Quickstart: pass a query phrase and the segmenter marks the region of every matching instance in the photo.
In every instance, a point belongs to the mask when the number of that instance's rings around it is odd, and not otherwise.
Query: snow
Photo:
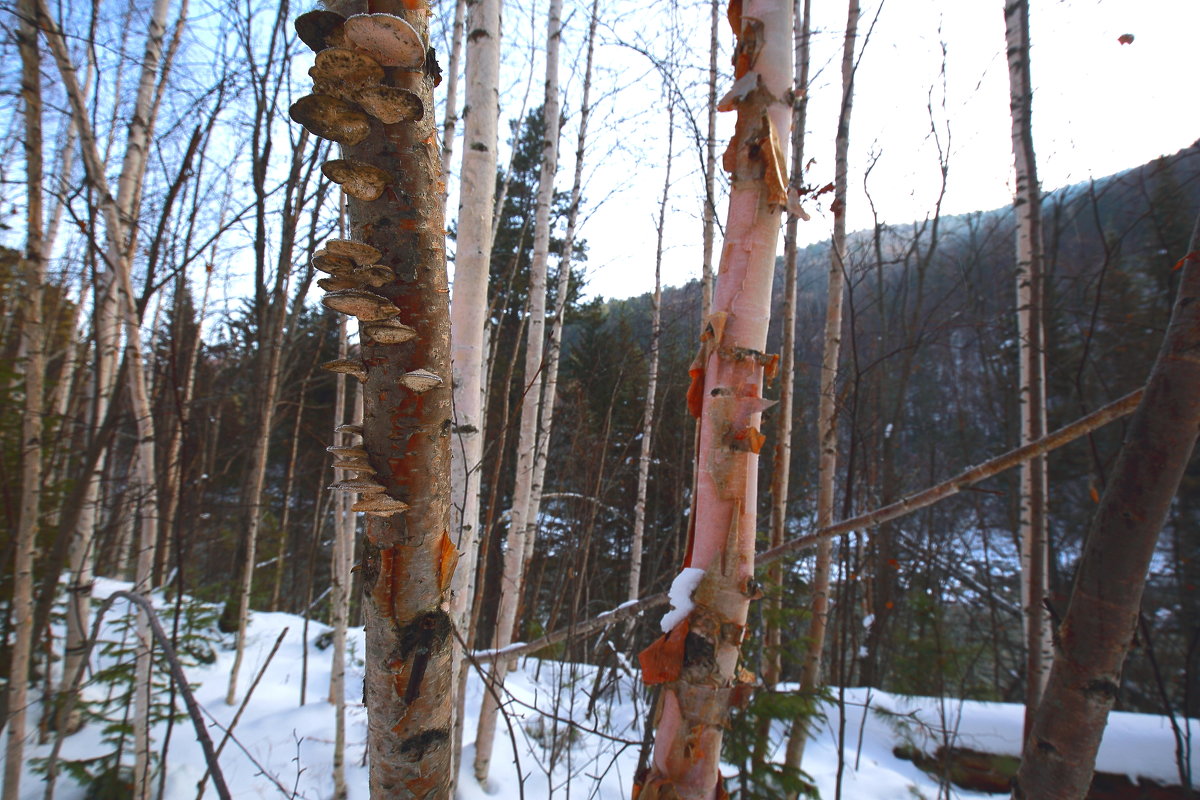
[[[506,800],[522,796],[531,800],[571,796],[609,800],[628,797],[647,708],[627,659],[597,676],[596,666],[525,659],[506,681],[505,718],[500,722],[489,784],[482,788],[472,777],[473,739],[482,686],[475,674],[468,682],[466,736],[457,796],[462,800]],[[1019,751],[1023,708],[1017,705],[897,695],[861,688],[833,689],[834,701],[824,704],[822,721],[813,729],[804,764],[824,798],[834,798],[841,752],[843,769],[842,797],[881,800],[942,797],[974,800],[997,796],[940,788],[937,780],[893,753],[900,745],[932,753],[942,744],[1016,756]],[[287,629],[278,653],[267,668],[219,763],[235,799],[293,796],[299,800],[324,800],[332,795],[334,707],[327,701],[332,649],[318,650],[312,643],[330,628],[310,621],[306,705],[299,705],[304,620],[289,614],[256,612],[251,617],[245,663],[238,686],[249,687],[281,632]],[[1113,713],[1098,756],[1101,771],[1175,783],[1174,742],[1167,719],[1150,715]],[[348,633],[346,771],[350,800],[368,800],[365,754],[366,714],[362,705],[363,629]],[[164,800],[193,800],[205,763],[189,721],[174,727],[168,752]],[[228,725],[237,709],[223,702],[233,655],[226,638],[214,664],[187,670],[200,706],[221,726]],[[94,724],[66,740],[63,758],[82,758],[106,752]],[[44,787],[27,762],[48,755],[49,745],[36,745],[30,738],[20,800],[40,799]],[[671,596],[685,605],[699,577],[680,574]],[[60,775],[57,800],[83,800],[85,789]],[[115,624],[125,604],[118,604],[105,621],[104,638],[116,638]],[[99,579],[95,594],[99,598],[127,585]],[[781,759],[787,731],[777,722],[771,731]],[[157,748],[165,741],[165,724],[152,731]],[[209,727],[215,744],[221,741],[221,729]],[[1200,757],[1192,755],[1193,771],[1200,771]],[[737,768],[726,764],[722,772],[733,777]],[[1200,735],[1200,722],[1193,722],[1193,736]],[[210,781],[205,797],[216,797]]]
[[[705,569],[685,566],[673,581],[669,591],[669,600],[671,608],[661,619],[660,626],[663,633],[669,633],[693,610],[692,594],[705,574]]]

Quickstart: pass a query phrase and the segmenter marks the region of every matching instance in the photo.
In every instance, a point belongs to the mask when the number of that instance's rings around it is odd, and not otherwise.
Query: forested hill
[[[848,297],[842,352],[840,517],[869,510],[1017,445],[1014,222],[1011,207],[853,233],[847,268]],[[1118,175],[1057,190],[1044,199],[1047,270],[1048,409],[1052,430],[1142,385],[1154,356],[1173,300],[1177,260],[1183,256],[1200,199],[1199,143]],[[873,615],[874,637],[857,622],[845,627],[851,654],[870,643],[862,659],[835,660],[834,684],[865,669],[891,677],[895,690],[937,693],[945,680],[986,696],[1014,697],[1021,667],[1015,553],[1015,472],[852,543],[844,567],[864,574],[855,602],[857,619]],[[650,334],[651,297],[607,301],[584,312],[569,329],[562,400],[573,434],[555,445],[552,464],[580,464],[582,454],[606,454],[602,467],[584,467],[608,508],[631,509]],[[692,422],[686,411],[687,368],[697,350],[701,286],[696,281],[663,291],[663,330],[648,514],[658,543],[650,547],[648,571],[663,589],[680,561],[691,478],[682,454],[691,451]],[[829,242],[804,247],[798,259],[796,414],[789,503],[792,530],[803,531],[814,509],[816,404]],[[1148,637],[1162,637],[1159,659],[1184,654],[1200,618],[1192,586],[1200,584],[1200,561],[1190,558],[1200,547],[1200,469],[1192,469],[1183,487],[1147,595]],[[1053,592],[1064,605],[1081,537],[1120,441],[1120,423],[1058,452],[1050,459]],[[1158,709],[1144,654],[1138,654],[1127,672],[1125,702],[1134,708]],[[616,566],[627,551],[628,523],[613,515],[606,529],[613,540],[597,547],[595,559]],[[928,634],[939,627],[962,638],[944,671],[936,668]],[[769,351],[778,353],[783,291],[783,259],[777,265]],[[767,410],[760,490],[760,521],[765,510],[773,427]],[[565,468],[546,491],[594,491]],[[978,639],[959,626],[984,614],[1003,624]],[[1177,666],[1198,697],[1195,671],[1181,661]]]

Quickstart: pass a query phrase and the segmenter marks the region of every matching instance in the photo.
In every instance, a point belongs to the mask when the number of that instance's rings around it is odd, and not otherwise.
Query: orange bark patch
[[[443,531],[439,544],[438,561],[439,578],[438,583],[440,593],[444,593],[449,586],[459,559],[459,553],[446,531]]]
[[[672,682],[678,679],[683,663],[684,647],[689,628],[686,618],[669,633],[660,637],[639,654],[639,662],[642,669],[643,682],[647,685],[653,685]]]
[[[754,427],[747,427],[735,435],[734,439],[741,445],[741,449],[745,449],[752,453],[756,454],[760,453],[762,447],[766,440],[766,437]]]
[[[691,379],[686,397],[688,411],[693,417],[699,419],[702,411],[704,387],[705,367],[700,361],[703,351],[701,353],[689,368],[689,375]]]
[[[1172,271],[1180,270],[1188,260],[1200,261],[1200,251],[1194,251],[1189,253],[1179,260],[1173,267]]]
[[[786,171],[782,146],[774,126],[769,117],[764,117],[768,134],[767,140],[760,149],[764,163],[765,172],[764,177],[766,183],[768,203],[782,209],[788,206]]]

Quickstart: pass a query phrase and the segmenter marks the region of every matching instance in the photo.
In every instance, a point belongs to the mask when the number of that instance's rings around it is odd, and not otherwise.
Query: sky
[[[851,133],[849,221],[852,230],[872,225],[872,202],[882,222],[901,225],[930,216],[940,189],[939,146],[944,151],[949,168],[943,214],[996,208],[1012,202],[1012,157],[1002,1],[885,0],[863,6]],[[700,272],[702,172],[694,131],[703,131],[709,19],[706,0],[630,4],[619,0],[603,4],[593,119],[585,165],[583,237],[588,241],[587,294],[615,298],[640,294],[653,288],[657,213],[666,169],[667,115],[661,77],[648,56],[669,64],[683,104],[676,119],[670,200],[664,230],[663,282],[675,286],[697,277]],[[1185,147],[1200,138],[1200,103],[1194,102],[1200,69],[1194,56],[1193,32],[1200,29],[1200,3],[1195,0],[1035,0],[1031,9],[1034,139],[1044,191],[1111,174]],[[805,152],[812,165],[805,182],[818,186],[833,180],[833,143],[840,92],[839,65],[847,4],[814,0],[812,79]],[[524,97],[531,108],[540,102],[542,75],[536,48],[541,48],[543,2],[506,2],[502,117],[515,118]],[[567,97],[558,189],[570,189],[587,7],[567,5],[564,66]],[[828,239],[833,221],[823,208],[812,207],[813,219],[800,227],[801,245]],[[731,33],[722,18],[719,96],[727,89]],[[719,155],[732,128],[732,114],[721,114],[717,138]],[[1134,36],[1130,45],[1118,41],[1124,33]]]

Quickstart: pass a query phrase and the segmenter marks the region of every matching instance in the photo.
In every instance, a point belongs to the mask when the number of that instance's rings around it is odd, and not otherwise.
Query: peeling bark
[[[753,584],[758,454],[763,442],[758,426],[765,402],[760,395],[765,371],[774,371],[775,360],[764,353],[771,288],[784,190],[778,167],[783,161],[791,117],[791,2],[753,1],[731,4],[729,19],[737,38],[735,88],[727,105],[738,112],[734,136],[725,153],[724,164],[734,175],[714,308],[705,325],[700,353],[693,364],[689,406],[700,415],[700,444],[697,454],[697,491],[690,542],[683,566],[706,570],[693,596],[694,608],[683,622],[642,654],[644,680],[663,684],[652,764],[647,775],[636,776],[635,793],[643,800],[680,797],[706,800],[724,795],[718,772],[723,730],[731,707],[748,699],[752,678],[738,664]]]

